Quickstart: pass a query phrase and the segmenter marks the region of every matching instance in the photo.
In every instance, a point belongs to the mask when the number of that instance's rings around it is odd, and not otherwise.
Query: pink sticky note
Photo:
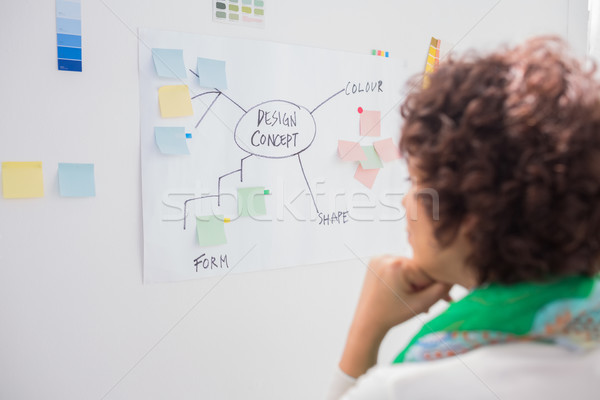
[[[338,154],[341,159],[347,161],[356,161],[367,160],[367,157],[359,143],[350,141],[338,140]]]
[[[363,169],[361,165],[359,164],[354,176],[354,178],[369,188],[372,188],[377,175],[380,169]]]
[[[380,129],[381,111],[370,111],[364,110],[360,115],[360,135],[365,136],[380,137]]]
[[[394,160],[400,158],[399,150],[390,137],[387,139],[377,141],[373,143],[375,149],[380,158],[385,162],[393,161]]]

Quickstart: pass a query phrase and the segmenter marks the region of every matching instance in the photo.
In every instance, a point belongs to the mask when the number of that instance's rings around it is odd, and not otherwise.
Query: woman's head
[[[545,279],[557,275],[597,273],[600,269],[600,84],[593,78],[594,70],[585,68],[567,53],[565,44],[557,38],[535,38],[519,46],[484,56],[471,56],[443,62],[437,72],[431,75],[428,88],[411,91],[401,109],[404,120],[400,148],[409,163],[412,178],[417,180],[406,201],[408,207],[423,207],[428,211],[426,219],[421,211],[417,221],[407,213],[416,261],[420,259],[432,275],[445,274],[434,263],[462,257],[478,283],[495,282],[509,283]],[[430,231],[429,239],[424,238],[428,223]],[[424,244],[427,240],[430,249],[428,255]]]

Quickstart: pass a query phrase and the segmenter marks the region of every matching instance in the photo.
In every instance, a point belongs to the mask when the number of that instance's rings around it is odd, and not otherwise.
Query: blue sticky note
[[[63,18],[77,19],[81,19],[81,5],[79,1],[75,0],[68,1],[64,0],[56,0],[56,17]]]
[[[186,133],[186,137],[187,139],[191,139],[192,138],[192,134],[190,133]]]
[[[56,18],[57,33],[62,34],[66,34],[81,35],[81,20],[64,18]]]
[[[81,48],[81,36],[77,35],[61,34],[57,34],[57,46],[77,47]]]
[[[95,191],[94,164],[60,163],[59,162],[58,169],[59,187],[60,195],[64,197],[95,197]]]
[[[179,78],[183,79],[187,77],[183,57],[183,50],[179,49],[168,49],[154,48],[152,51],[153,59],[156,71],[158,76],[168,78]]]
[[[82,52],[81,48],[67,47],[58,46],[57,49],[57,55],[59,59],[82,60]]]
[[[199,82],[200,86],[207,88],[227,89],[226,68],[226,62],[224,61],[204,58],[198,58],[197,65],[197,71],[199,78]]]
[[[155,137],[156,143],[161,153],[173,155],[190,154],[187,146],[185,128],[183,127],[155,127]]]

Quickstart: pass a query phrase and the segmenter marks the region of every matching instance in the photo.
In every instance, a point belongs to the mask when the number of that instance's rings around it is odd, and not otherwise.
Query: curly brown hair
[[[543,281],[555,276],[577,274],[594,275],[600,270],[600,83],[594,79],[595,66],[586,67],[569,54],[566,44],[557,37],[537,37],[517,46],[483,56],[475,54],[444,61],[430,79],[428,87],[415,89],[407,97],[401,109],[404,122],[400,144],[401,153],[419,170],[422,183],[437,191],[439,198],[439,220],[434,222],[436,239],[444,247],[452,242],[466,216],[472,216],[473,224],[468,234],[472,251],[466,262],[477,271],[480,283],[498,282],[507,284],[524,281]],[[432,199],[422,198],[431,207]]]

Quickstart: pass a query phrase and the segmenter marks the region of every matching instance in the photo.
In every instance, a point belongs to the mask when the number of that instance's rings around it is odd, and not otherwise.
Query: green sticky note
[[[266,215],[265,194],[265,187],[250,187],[248,188],[238,188],[238,213],[240,217],[252,217]]]
[[[196,216],[196,227],[198,242],[200,246],[215,246],[217,245],[226,244],[226,239],[224,225],[224,219],[222,215],[211,215],[207,216]]]
[[[363,169],[378,169],[383,167],[383,164],[376,151],[374,146],[361,146],[367,158],[366,160],[361,160],[360,163]]]

